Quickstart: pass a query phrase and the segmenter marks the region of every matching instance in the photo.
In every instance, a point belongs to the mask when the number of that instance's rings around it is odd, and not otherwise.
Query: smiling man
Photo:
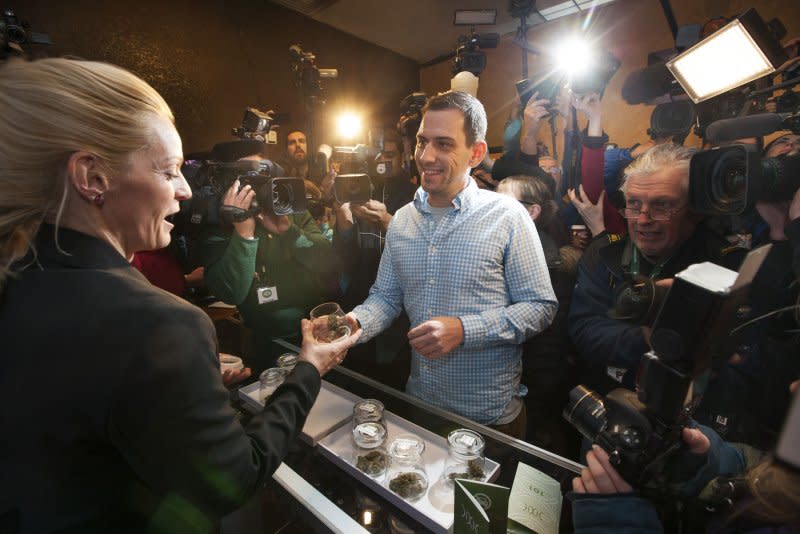
[[[352,321],[358,320],[364,329],[364,342],[386,328],[405,308],[412,323],[408,336],[412,349],[412,370],[405,390],[431,404],[491,426],[516,437],[524,438],[527,419],[521,399],[526,390],[521,384],[521,343],[549,326],[557,308],[538,234],[527,212],[514,199],[478,188],[468,173],[486,156],[486,113],[480,101],[465,93],[450,91],[431,98],[425,106],[417,138],[415,157],[422,181],[413,201],[397,211],[388,231],[386,245],[375,282],[366,301],[349,314]]]
[[[569,320],[570,334],[579,352],[590,369],[589,385],[604,394],[615,385],[608,377],[632,387],[634,375],[643,354],[649,350],[649,327],[610,318],[606,314],[612,308],[616,287],[631,276],[643,276],[655,280],[671,279],[676,273],[695,263],[710,261],[735,270],[744,257],[741,248],[730,253],[726,242],[699,225],[700,217],[689,210],[689,165],[694,150],[668,143],[650,149],[627,167],[623,187],[626,203],[623,213],[628,222],[628,237],[610,244],[605,240],[594,240],[586,250],[579,265],[578,277],[571,304]]]

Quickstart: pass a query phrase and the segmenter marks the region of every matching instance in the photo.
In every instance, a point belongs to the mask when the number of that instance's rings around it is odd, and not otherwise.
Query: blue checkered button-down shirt
[[[469,184],[453,201],[454,208],[437,225],[428,204],[428,194],[419,188],[413,202],[398,210],[389,228],[377,278],[366,301],[353,310],[364,330],[361,340],[365,342],[390,325],[404,306],[410,318],[412,328],[436,316],[458,316],[464,327],[464,343],[440,359],[426,359],[413,350],[411,371],[406,391],[432,404],[485,424],[494,424],[515,396],[520,396],[521,342],[547,328],[555,314],[557,305],[538,234],[527,212],[513,198],[478,189],[470,178]]]

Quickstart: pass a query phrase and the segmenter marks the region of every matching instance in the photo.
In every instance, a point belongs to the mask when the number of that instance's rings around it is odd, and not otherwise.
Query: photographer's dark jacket
[[[649,346],[645,340],[641,326],[610,318],[606,314],[614,305],[615,288],[629,275],[632,246],[628,236],[612,243],[603,237],[593,240],[585,252],[579,264],[577,280],[572,297],[569,319],[569,332],[581,357],[590,368],[591,386],[604,393],[613,386],[608,380],[609,367],[624,374],[623,383],[629,387],[633,386],[634,373],[643,354],[649,350]],[[725,241],[699,225],[696,230],[662,267],[657,279],[670,278],[690,265],[701,262],[709,261],[736,270],[745,255],[742,249],[731,250]],[[653,266],[643,259],[640,269],[642,275],[648,276]]]
[[[311,309],[322,301],[323,292],[319,275],[336,270],[336,261],[331,244],[324,236],[308,211],[302,213],[289,215],[290,227],[281,235],[271,235],[260,223],[256,224],[255,238],[251,240],[243,239],[234,231],[227,234],[220,231],[209,235],[204,241],[205,280],[211,293],[223,301],[237,306],[247,326],[254,330],[259,348],[270,348],[271,338],[297,335],[300,329],[300,321]],[[257,290],[262,287],[273,287],[277,289],[278,301],[259,304]]]
[[[279,465],[299,431],[320,387],[319,374],[311,364],[301,362],[271,398],[269,406],[244,427],[236,421],[227,390],[221,382],[214,327],[205,312],[154,286],[105,241],[62,228],[56,245],[53,226],[43,225],[36,240],[37,256],[21,261],[0,298],[0,404],[0,429],[0,531],[17,524],[18,532],[49,532],[71,529],[94,532],[164,531],[175,532],[208,531],[219,518],[237,508],[259,489]]]

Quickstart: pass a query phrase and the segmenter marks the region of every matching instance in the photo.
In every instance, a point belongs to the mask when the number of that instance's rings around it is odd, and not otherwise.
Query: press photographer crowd
[[[458,42],[451,89],[437,94],[413,93],[401,100],[396,123],[377,126],[349,146],[324,138],[325,88],[337,70],[319,68],[314,54],[294,44],[288,53],[291,72],[306,115],[302,123],[245,104],[243,121],[206,151],[185,155],[170,106],[147,82],[119,66],[84,59],[25,59],[26,47],[49,43],[6,10],[0,30],[0,333],[2,341],[0,472],[0,532],[192,531],[195,517],[213,525],[261,490],[296,441],[327,372],[341,364],[439,408],[584,465],[568,492],[575,532],[743,532],[800,530],[800,258],[800,39],[786,36],[778,19],[766,23],[753,8],[676,34],[675,52],[627,75],[621,94],[628,105],[653,105],[649,128],[634,146],[618,146],[603,129],[626,118],[604,114],[602,103],[621,62],[606,50],[572,49],[588,68],[521,78],[500,147],[487,146],[487,117],[477,86],[494,38],[473,32]],[[295,365],[256,416],[239,418],[230,393],[271,373],[288,346],[300,347]],[[221,308],[237,320],[241,363],[220,371],[219,341],[208,311]],[[323,303],[339,304],[320,317],[312,311]]]

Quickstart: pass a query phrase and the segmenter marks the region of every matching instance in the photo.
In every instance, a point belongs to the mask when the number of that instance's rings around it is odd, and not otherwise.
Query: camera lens
[[[601,396],[584,386],[580,385],[571,390],[569,394],[569,401],[564,409],[563,414],[564,418],[578,430],[583,435],[594,442],[597,435],[604,430],[607,422],[607,414],[603,399]]]
[[[710,183],[711,203],[714,207],[724,213],[734,213],[742,210],[746,201],[747,185],[747,173],[746,162],[739,153],[732,152],[722,155],[714,166]]]
[[[273,182],[272,197],[273,202],[272,204],[274,213],[277,215],[288,215],[293,213],[294,193],[290,184],[281,182]]]

